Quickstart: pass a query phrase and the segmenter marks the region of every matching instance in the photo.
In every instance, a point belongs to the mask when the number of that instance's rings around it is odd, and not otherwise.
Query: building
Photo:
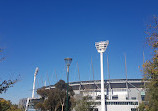
[[[145,91],[143,87],[144,86],[146,82],[141,79],[112,79],[110,80],[104,80],[104,84],[105,90],[104,92],[105,96],[105,101],[106,111],[137,111],[137,109],[139,105],[143,100],[144,102],[145,92]],[[70,82],[69,84],[73,89],[75,93],[74,97],[76,98],[86,96],[88,96],[90,101],[94,101],[96,103],[95,110],[96,111],[101,111],[101,89],[100,91],[101,85],[101,81],[99,80],[96,80],[92,81],[86,81],[74,82]],[[37,98],[35,99],[30,99],[29,106],[28,104],[29,108],[27,109],[31,109],[31,111],[34,109],[31,101],[35,101],[37,102],[41,99]],[[47,86],[46,89],[54,88],[55,86],[53,85],[49,85],[51,86]],[[24,102],[20,102],[26,104],[26,100],[25,98]]]
[[[19,100],[18,108],[22,109],[23,111],[25,110],[25,111],[40,111],[40,110],[37,110],[34,108],[34,103],[37,103],[40,102],[40,98],[24,98]],[[27,102],[29,102],[27,103]],[[28,104],[28,105],[27,105]]]
[[[23,109],[27,108],[26,107],[27,98],[24,98],[19,100],[18,108]]]
[[[111,80],[106,80],[104,81],[105,93],[105,97],[106,101],[105,103],[106,107],[106,111],[136,111],[139,104],[140,103],[144,100],[145,92],[143,88],[145,82],[141,80],[143,79],[127,79],[129,80],[123,79],[113,79]],[[73,89],[75,93],[75,97],[88,96],[89,96],[89,100],[93,100],[96,104],[95,111],[101,111],[101,92],[100,87],[101,89],[100,80],[96,80],[94,81],[89,81],[71,82],[69,84]],[[52,86],[48,86],[47,88],[54,88],[53,84]]]

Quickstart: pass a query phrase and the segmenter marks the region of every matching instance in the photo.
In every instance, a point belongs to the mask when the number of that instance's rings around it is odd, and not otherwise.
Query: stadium
[[[144,102],[145,93],[145,89],[143,88],[147,81],[142,81],[142,79],[112,79],[110,80],[104,80],[104,84],[105,88],[104,92],[105,96],[105,103],[106,111],[137,111],[137,109],[139,105],[143,100]],[[84,96],[88,96],[90,101],[94,101],[96,105],[95,106],[95,110],[93,111],[101,111],[101,83],[100,85],[101,81],[99,80],[96,80],[92,81],[88,81],[70,82],[69,84],[73,89],[75,93],[74,97],[77,98],[81,98]],[[32,103],[39,100],[39,98],[26,98],[28,99],[23,99],[20,101],[20,105],[23,105],[24,109],[25,108],[27,100],[29,100],[28,102],[28,106],[27,111],[35,111],[34,107]],[[55,88],[54,84],[49,86],[46,86],[46,89]]]
[[[113,79],[109,80],[104,80],[104,85],[105,91],[104,89],[105,98],[106,102],[105,103],[106,111],[136,111],[139,104],[140,103],[143,101],[144,101],[145,94],[145,90],[143,88],[146,82],[142,81],[142,79]],[[86,81],[74,82],[70,82],[69,84],[73,89],[75,93],[74,97],[88,96],[89,98],[89,100],[93,100],[96,104],[95,109],[95,111],[101,111],[101,90],[100,80],[96,80],[92,81]],[[51,85],[46,87],[47,89],[52,88],[54,88],[54,85]]]

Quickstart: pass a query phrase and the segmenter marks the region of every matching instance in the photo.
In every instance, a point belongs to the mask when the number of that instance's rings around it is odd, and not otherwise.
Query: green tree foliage
[[[140,106],[140,111],[158,111],[158,49],[157,51],[158,45],[158,17],[154,17],[153,20],[152,24],[148,25],[147,35],[148,33],[147,42],[150,47],[151,47],[152,51],[152,56],[151,60],[146,61],[143,65],[144,79],[145,80],[149,81],[149,84],[145,84],[147,85],[145,86],[147,90],[146,95],[146,102],[141,105]]]
[[[90,97],[87,96],[83,97],[83,98],[78,100],[76,103],[75,110],[78,111],[93,111],[94,107],[95,106],[93,101],[88,100],[88,98]]]
[[[36,109],[41,109],[43,111],[48,110],[53,111],[57,111],[59,104],[59,100],[58,93],[56,89],[45,89],[45,87],[42,88],[37,90],[37,95],[38,93],[41,97],[41,102],[37,103],[35,106]]]
[[[55,86],[59,96],[59,100],[62,110],[63,111],[65,106],[65,102],[67,97],[66,94],[67,88],[67,84],[62,80],[59,81],[59,82],[55,84]],[[72,87],[69,86],[69,100],[71,100],[71,99],[74,94]],[[69,102],[69,107],[70,109],[72,105],[70,101]]]
[[[37,95],[38,93],[41,97],[41,102],[36,104],[35,106],[37,109],[41,109],[43,111],[47,110],[54,111],[64,111],[65,107],[66,99],[67,83],[66,85],[65,81],[61,80],[54,85],[56,87],[52,89],[47,89],[44,87],[40,89],[37,90]],[[73,106],[72,101],[74,100],[73,97],[74,93],[72,87],[69,86],[69,108],[70,110]]]
[[[2,98],[0,98],[0,111],[23,111],[19,109],[18,109],[17,105],[15,105],[11,104],[11,102],[6,100]]]
[[[44,89],[47,87],[42,87],[42,88],[37,90],[37,94],[38,94],[43,98],[41,99],[46,99],[44,98],[48,97],[49,90],[47,89],[48,90]]]

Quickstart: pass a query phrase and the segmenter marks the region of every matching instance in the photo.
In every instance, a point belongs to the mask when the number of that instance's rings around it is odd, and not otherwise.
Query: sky
[[[78,69],[79,67],[80,76],[82,81],[87,80],[93,80],[92,64],[93,64],[94,74],[94,80],[100,80],[100,57],[95,47],[95,42],[109,40],[109,44],[105,53],[104,54],[104,78],[108,80],[107,71],[107,54],[109,58],[109,70],[111,79],[125,79],[125,54],[127,59],[127,69],[128,79],[135,79],[142,78],[142,73],[138,67],[143,64],[143,50],[145,54],[145,60],[149,59],[151,56],[150,50],[146,47],[145,42],[146,34],[145,36],[146,25],[150,23],[153,15],[158,15],[157,0],[109,0],[49,0],[45,1],[41,0],[35,0],[33,1],[29,0],[25,1],[17,0],[0,0],[0,47],[4,49],[0,56],[6,58],[0,64],[0,82],[10,79],[14,80],[18,77],[19,81],[5,93],[0,95],[0,97],[10,100],[15,104],[18,104],[20,98],[24,98],[31,97],[32,91],[33,77],[36,67],[39,67],[39,70],[36,81],[36,88],[42,87],[46,80],[46,85],[54,84],[61,79],[66,80],[66,74],[64,58],[69,57],[73,58],[70,68],[70,82],[79,81],[78,74]],[[78,67],[76,66],[78,61]],[[91,62],[92,57],[92,63]]]

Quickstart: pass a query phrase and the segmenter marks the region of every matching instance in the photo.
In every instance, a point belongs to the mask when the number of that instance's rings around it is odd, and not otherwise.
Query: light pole
[[[32,97],[32,98],[36,98],[34,97],[35,87],[36,76],[37,74],[39,69],[38,68],[37,66],[34,74],[34,79],[33,86]]]
[[[107,47],[109,43],[108,39],[107,41],[95,42],[95,45],[97,50],[100,54],[100,60],[101,74],[101,111],[105,111],[105,101],[104,88],[104,81],[103,68],[103,54],[106,50]]]
[[[27,98],[26,107],[25,106],[25,111],[27,111],[29,106],[29,102],[31,99],[35,99],[34,92],[35,94],[35,86],[36,76],[38,72],[39,68],[37,66],[34,74],[34,76],[33,89],[32,94],[32,98]]]
[[[72,61],[72,58],[66,58],[64,59],[67,67],[67,96],[66,107],[66,111],[68,111],[69,103],[68,104],[69,98],[68,94],[69,86],[69,67]]]

